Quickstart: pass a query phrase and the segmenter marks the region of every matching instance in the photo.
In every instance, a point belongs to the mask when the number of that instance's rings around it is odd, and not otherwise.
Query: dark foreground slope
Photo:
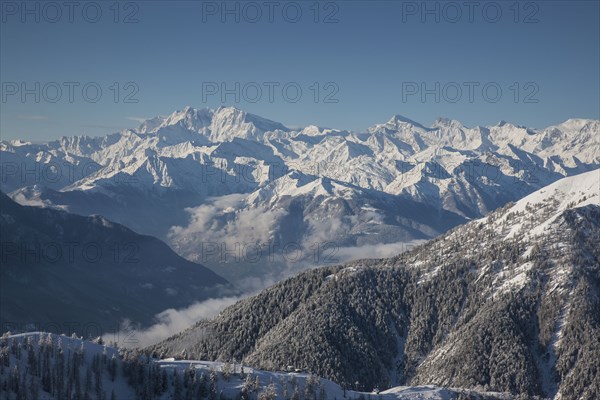
[[[227,309],[212,321],[204,321],[152,348],[156,355],[219,360],[242,360],[258,368],[281,369],[289,365],[304,369],[357,389],[383,388],[399,384],[433,384],[545,396],[560,394],[567,398],[600,398],[600,239],[599,170],[557,182],[480,220],[464,225],[412,251],[391,259],[361,262],[310,271],[281,283]]]
[[[99,216],[85,217],[52,209],[21,206],[0,192],[1,265],[0,270],[0,317],[3,331],[29,330],[34,328],[63,333],[74,331],[80,334],[100,334],[117,328],[123,318],[144,325],[151,324],[154,315],[168,308],[180,308],[217,294],[220,287],[227,284],[225,280],[201,265],[190,262],[175,254],[167,245],[155,238],[137,234],[121,225],[113,223]]]

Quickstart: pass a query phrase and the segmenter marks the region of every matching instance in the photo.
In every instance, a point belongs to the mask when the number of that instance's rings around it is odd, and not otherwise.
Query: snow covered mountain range
[[[74,136],[43,144],[0,141],[1,189],[22,204],[53,206],[84,215],[100,214],[137,231],[164,239],[182,256],[214,268],[231,280],[243,274],[226,266],[245,264],[251,274],[263,274],[255,260],[277,260],[290,267],[290,247],[301,249],[300,261],[322,264],[352,248],[376,249],[381,255],[382,246],[432,238],[461,223],[479,217],[561,178],[600,167],[599,120],[574,119],[540,130],[502,122],[495,126],[469,128],[454,120],[438,119],[430,128],[398,115],[361,133],[310,126],[295,131],[283,125],[231,107],[222,107],[214,110],[186,108],[168,116],[149,119],[136,128],[97,138]],[[321,247],[330,246],[324,256]]]

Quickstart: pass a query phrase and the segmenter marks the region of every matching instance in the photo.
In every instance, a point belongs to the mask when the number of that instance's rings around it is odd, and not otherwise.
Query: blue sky
[[[38,1],[26,2],[30,12],[23,15],[22,2],[2,2],[0,73],[2,88],[0,133],[4,139],[48,140],[71,134],[102,135],[138,125],[138,119],[170,113],[187,105],[199,108],[232,105],[291,126],[316,125],[358,130],[387,120],[397,113],[429,126],[439,116],[457,119],[469,126],[496,124],[500,119],[535,127],[544,127],[572,118],[600,118],[600,1],[480,2],[470,10],[464,1],[451,2],[361,1],[315,1],[279,2],[270,6],[266,1],[242,2],[141,1],[137,2],[80,2],[70,18],[68,7],[58,1],[59,11]],[[299,88],[303,95],[293,102]],[[30,91],[23,99],[22,88]],[[103,95],[95,96],[98,87]]]

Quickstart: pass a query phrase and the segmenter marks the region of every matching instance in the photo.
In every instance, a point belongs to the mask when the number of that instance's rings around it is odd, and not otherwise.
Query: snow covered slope
[[[318,398],[323,399],[402,399],[445,400],[454,399],[460,395],[475,399],[504,399],[509,397],[498,393],[482,393],[459,389],[447,389],[433,386],[411,387],[398,387],[379,394],[345,390],[335,383],[304,372],[270,372],[257,370],[241,364],[188,360],[184,361],[151,359],[135,351],[121,351],[101,343],[86,341],[78,338],[35,332],[25,334],[7,335],[0,338],[0,394],[7,399],[33,398],[43,400],[62,400],[68,398],[91,398],[123,400],[150,399],[162,400],[173,399],[219,399],[256,398],[272,400],[277,398],[286,399]]]

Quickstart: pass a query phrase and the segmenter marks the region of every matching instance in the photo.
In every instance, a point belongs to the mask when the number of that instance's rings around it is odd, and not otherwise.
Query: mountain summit
[[[283,125],[233,107],[220,107],[216,109],[197,109],[187,106],[181,111],[177,111],[166,117],[153,118],[143,122],[137,130],[139,133],[160,135],[175,132],[179,129],[197,133],[203,136],[211,142],[216,143],[228,141],[238,138],[253,140],[261,140],[266,132],[282,131],[286,132],[290,130]]]

